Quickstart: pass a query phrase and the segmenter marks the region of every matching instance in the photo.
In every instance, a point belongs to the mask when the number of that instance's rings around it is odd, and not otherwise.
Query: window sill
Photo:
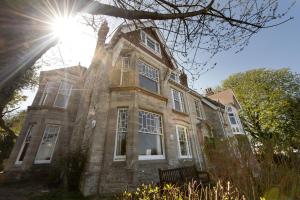
[[[142,155],[138,156],[138,160],[142,161],[153,160],[164,160],[165,158],[165,156],[163,155],[159,155],[149,156],[143,155],[141,156]]]
[[[121,86],[119,87],[112,87],[111,86],[110,91],[137,91],[142,93],[153,97],[160,100],[167,102],[169,100],[166,97],[162,96],[159,94],[154,93],[144,89],[140,87],[134,86],[124,86],[126,87]]]
[[[172,110],[174,113],[182,115],[188,117],[189,115],[187,113],[175,110],[176,109],[172,109]]]
[[[54,110],[64,112],[68,110],[63,108],[57,107],[43,105],[43,106],[38,105],[40,106],[34,105],[36,106],[28,106],[28,110],[41,110],[45,109],[50,110]]]
[[[34,164],[50,164],[51,163],[51,159],[50,161],[48,160],[42,160],[38,161],[34,161]]]

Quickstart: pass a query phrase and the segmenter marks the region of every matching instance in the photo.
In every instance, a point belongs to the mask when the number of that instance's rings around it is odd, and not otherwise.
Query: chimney
[[[105,20],[101,25],[98,32],[98,36],[97,47],[102,46],[104,46],[107,35],[109,31],[109,29],[107,21]]]
[[[214,94],[214,93],[211,87],[205,89],[206,93],[206,96],[209,96]]]
[[[183,69],[179,77],[180,83],[182,85],[186,87],[188,87],[188,83],[187,76],[184,71]]]

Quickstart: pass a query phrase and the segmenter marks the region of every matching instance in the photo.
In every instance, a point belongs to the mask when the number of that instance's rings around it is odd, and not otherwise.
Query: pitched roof
[[[218,102],[220,102],[225,105],[229,105],[230,104],[234,105],[237,109],[241,109],[241,107],[232,89],[226,89],[226,90],[207,96],[207,97]]]
[[[118,27],[114,32],[109,41],[107,45],[107,47],[111,48],[112,47],[114,46],[120,37],[122,33],[124,34],[135,31],[144,29],[149,28],[154,31],[158,38],[160,43],[162,44],[162,49],[165,51],[169,58],[171,63],[176,70],[178,67],[177,63],[168,47],[167,46],[166,41],[163,35],[159,29],[157,27],[154,21],[150,20],[148,20],[141,23],[131,23],[120,25]]]

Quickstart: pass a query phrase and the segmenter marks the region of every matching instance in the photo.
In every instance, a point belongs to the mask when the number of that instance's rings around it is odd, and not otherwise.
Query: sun
[[[62,62],[57,62],[53,61],[53,65],[57,65],[61,66],[66,67],[80,63],[86,66],[89,65],[93,56],[95,45],[97,41],[97,35],[88,25],[84,23],[83,17],[79,15],[73,16],[70,15],[66,16],[60,15],[55,17],[49,22],[51,31],[51,36],[59,40],[56,46],[53,50],[51,54],[49,53],[50,57],[55,56],[60,59],[53,59],[58,60]]]
[[[67,16],[63,17],[56,17],[51,24],[51,28],[55,37],[57,38],[63,43],[75,42],[76,39],[79,39],[77,38],[79,31],[80,33],[80,28],[78,22],[77,22],[75,17],[72,17]]]

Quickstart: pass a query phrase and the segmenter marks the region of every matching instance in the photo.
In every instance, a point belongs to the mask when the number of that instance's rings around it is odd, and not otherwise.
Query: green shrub
[[[215,199],[222,200],[244,200],[245,198],[239,193],[237,189],[232,186],[229,182],[223,183],[219,181],[214,187],[210,188],[206,187],[202,187],[198,184],[196,182],[192,182],[188,183],[181,187],[174,185],[170,184],[166,184],[160,187],[155,185],[143,185],[132,192],[126,191],[117,199],[122,200],[180,200],[217,200]]]

